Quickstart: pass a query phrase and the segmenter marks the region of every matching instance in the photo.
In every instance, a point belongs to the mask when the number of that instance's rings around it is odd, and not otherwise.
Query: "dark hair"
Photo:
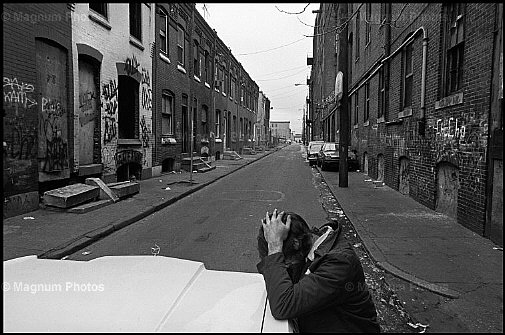
[[[283,254],[288,257],[293,256],[300,256],[303,260],[309,252],[312,246],[312,242],[311,229],[303,218],[298,214],[291,212],[285,212],[280,220],[285,223],[289,214],[291,217],[291,226],[287,237],[283,244]],[[268,255],[268,245],[264,235],[263,227],[261,224],[258,235],[258,250],[261,260]],[[294,246],[294,241],[296,238],[300,243],[300,247],[297,251]]]

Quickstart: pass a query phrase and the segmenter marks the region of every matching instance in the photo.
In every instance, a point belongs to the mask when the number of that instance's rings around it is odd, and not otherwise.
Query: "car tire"
[[[322,171],[326,171],[327,167],[325,163],[323,161],[321,164],[321,169]]]

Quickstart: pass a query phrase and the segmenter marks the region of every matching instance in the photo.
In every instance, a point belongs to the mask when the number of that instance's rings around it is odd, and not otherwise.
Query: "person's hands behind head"
[[[278,214],[275,208],[271,216],[271,218],[267,211],[266,216],[262,223],[265,238],[268,244],[268,255],[278,252],[282,251],[283,242],[287,237],[290,229],[291,223],[291,218],[289,214],[286,219],[286,224],[282,223],[282,219],[284,212]]]

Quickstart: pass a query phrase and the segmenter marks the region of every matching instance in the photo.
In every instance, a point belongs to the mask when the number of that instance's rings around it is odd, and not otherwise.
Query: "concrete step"
[[[100,188],[96,186],[89,185],[78,183],[45,192],[43,197],[45,206],[52,206],[60,208],[70,208],[89,201],[98,198],[100,194]]]
[[[139,193],[140,189],[140,183],[136,182],[125,181],[125,182],[114,183],[108,184],[107,185],[117,197],[121,199],[134,194]]]
[[[256,153],[256,152],[253,148],[245,147],[243,148],[242,149],[242,154],[245,155],[255,155]]]
[[[235,151],[224,151],[222,157],[222,159],[234,160],[238,160],[243,158]]]
[[[204,173],[215,169],[217,167],[215,166],[209,166],[211,167],[206,166],[206,167],[201,168],[197,170],[200,173]]]
[[[67,210],[67,212],[72,213],[81,214],[89,212],[106,206],[114,202],[110,199],[103,199],[105,200],[100,200],[89,203],[88,203],[71,208]]]
[[[102,200],[111,200],[115,202],[119,201],[119,199],[114,192],[110,189],[108,185],[103,182],[100,178],[86,178],[85,182],[87,185],[98,186],[100,189],[100,194],[99,199]]]

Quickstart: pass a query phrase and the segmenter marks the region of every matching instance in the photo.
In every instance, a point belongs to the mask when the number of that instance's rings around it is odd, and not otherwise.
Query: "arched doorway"
[[[399,192],[405,195],[409,195],[410,191],[409,182],[409,174],[410,162],[408,158],[406,157],[400,157],[399,164],[400,164],[399,181]]]
[[[458,201],[459,179],[459,169],[453,164],[446,162],[442,162],[437,165],[437,184],[436,207],[436,211],[443,213],[453,218],[457,219],[457,205]]]
[[[123,181],[136,180],[140,180],[141,178],[142,167],[140,164],[131,162],[132,163],[126,163],[122,165],[118,168],[116,174],[118,183],[119,182]]]
[[[379,154],[377,157],[378,161],[377,165],[378,173],[377,180],[380,181],[384,181],[384,158],[383,154]]]
[[[363,157],[363,172],[368,175],[368,156],[367,152],[364,152]]]

